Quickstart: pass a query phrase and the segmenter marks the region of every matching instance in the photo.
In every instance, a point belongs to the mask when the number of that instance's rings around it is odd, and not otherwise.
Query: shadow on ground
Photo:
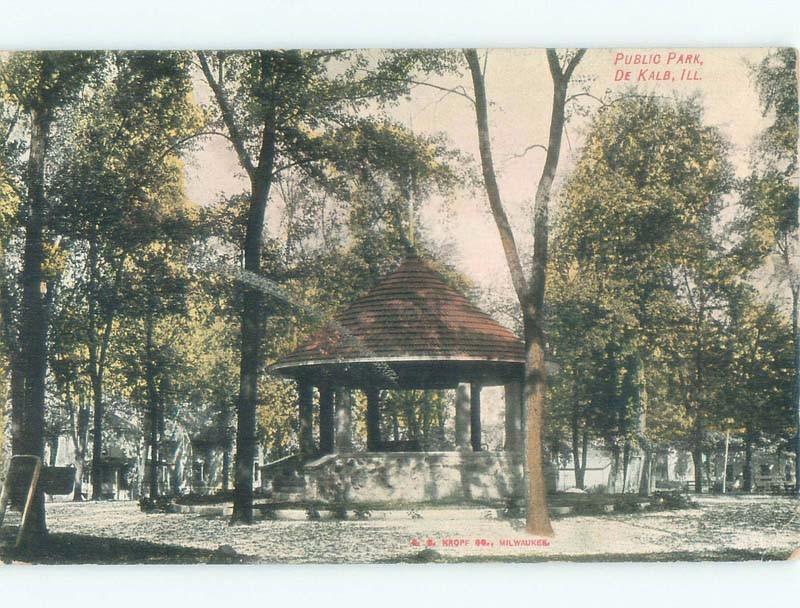
[[[65,533],[51,533],[43,543],[35,547],[14,549],[14,536],[5,534],[0,539],[0,559],[6,564],[15,562],[38,564],[239,564],[256,562],[255,558],[237,553],[233,548],[224,545],[216,550],[201,549],[183,546]]]
[[[493,562],[516,563],[551,562],[555,561],[576,562],[705,562],[764,561],[780,561],[789,559],[790,551],[759,551],[732,549],[696,552],[684,551],[623,554],[579,555],[516,555],[494,556],[490,555],[455,557],[444,556],[435,551],[427,549],[419,552],[382,561],[386,563],[486,563]]]

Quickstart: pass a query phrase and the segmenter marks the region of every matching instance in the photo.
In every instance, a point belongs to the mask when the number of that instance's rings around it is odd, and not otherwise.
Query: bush
[[[501,517],[505,519],[516,519],[525,517],[526,512],[526,508],[522,501],[518,499],[512,498],[506,501],[504,509],[502,510]]]
[[[606,513],[605,506],[603,503],[594,501],[584,501],[574,504],[572,512],[575,515],[602,515]]]
[[[331,510],[334,519],[344,521],[348,519],[348,515],[347,506],[343,503],[335,503]]]
[[[613,511],[616,513],[632,513],[639,512],[641,508],[640,501],[636,495],[622,495],[615,497],[613,504]]]
[[[654,510],[676,510],[692,508],[697,504],[687,496],[677,491],[658,491],[653,494],[650,502],[649,509]]]
[[[233,490],[224,490],[220,489],[211,494],[203,494],[191,493],[180,496],[176,498],[175,503],[183,505],[205,505],[229,502],[233,501]]]
[[[147,513],[168,513],[173,503],[173,498],[168,496],[160,496],[155,498],[145,497],[140,498],[138,504],[141,511]]]
[[[354,516],[356,520],[362,520],[360,521],[368,520],[371,516],[371,511],[367,509],[361,508],[355,508],[354,511]]]

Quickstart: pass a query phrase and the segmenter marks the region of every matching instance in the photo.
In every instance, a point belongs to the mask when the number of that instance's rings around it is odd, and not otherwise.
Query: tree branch
[[[479,144],[483,176],[491,210],[498,230],[515,291],[521,303],[527,299],[529,289],[521,263],[512,228],[502,202],[492,157],[486,95],[484,78],[478,58],[476,49],[464,49],[464,54],[471,72],[475,96],[476,119],[478,128]]]
[[[203,73],[219,105],[223,120],[227,128],[230,135],[230,140],[236,152],[240,162],[252,180],[255,178],[255,167],[248,153],[244,144],[244,139],[236,123],[235,116],[223,89],[221,84],[215,78],[210,68],[204,53],[198,50],[197,55],[200,62]]]

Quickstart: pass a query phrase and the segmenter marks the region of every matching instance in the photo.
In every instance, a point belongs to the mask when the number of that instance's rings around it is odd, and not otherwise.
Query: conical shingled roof
[[[406,258],[397,270],[387,275],[370,291],[338,314],[328,326],[294,351],[278,361],[270,368],[285,375],[297,375],[298,368],[319,365],[345,365],[380,361],[412,363],[431,362],[481,362],[506,363],[516,366],[524,361],[524,344],[518,337],[471,303],[463,294],[449,285],[443,276],[417,256]]]

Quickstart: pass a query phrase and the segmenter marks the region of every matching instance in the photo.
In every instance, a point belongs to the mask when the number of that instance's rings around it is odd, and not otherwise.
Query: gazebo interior
[[[522,414],[521,381],[524,364],[524,346],[520,338],[478,308],[419,256],[406,257],[397,270],[383,277],[375,287],[340,313],[321,331],[270,367],[272,371],[298,382],[299,451],[296,457],[262,466],[262,483],[276,499],[333,502],[402,503],[444,500],[489,501],[519,497],[522,479]],[[416,441],[386,441],[381,428],[381,393],[416,389],[455,390],[455,450],[425,452]],[[481,388],[488,386],[505,386],[505,433],[503,450],[482,450],[481,413]],[[366,397],[366,451],[355,449],[353,439],[353,391],[361,391]],[[318,402],[318,444],[313,430],[315,397]]]

